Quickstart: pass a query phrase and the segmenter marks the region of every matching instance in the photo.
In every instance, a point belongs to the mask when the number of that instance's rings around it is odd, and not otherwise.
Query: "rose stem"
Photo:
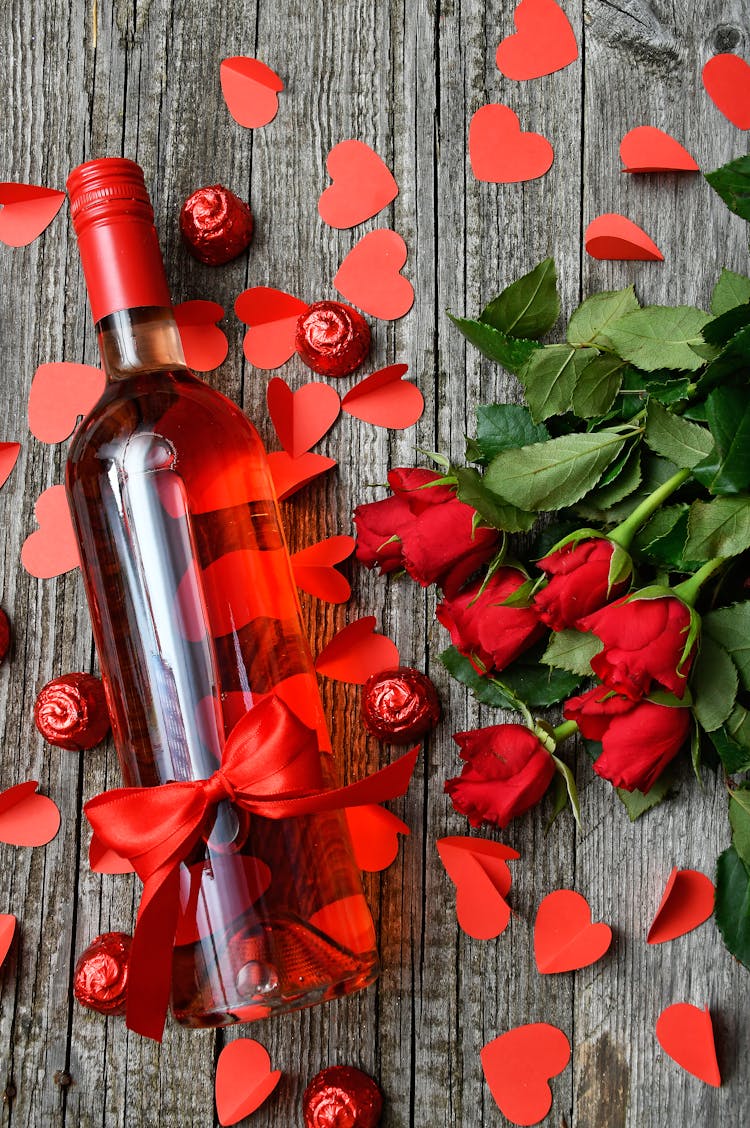
[[[635,534],[642,524],[662,505],[664,501],[690,477],[690,470],[682,469],[665,482],[639,504],[627,518],[613,530],[607,534],[608,539],[627,551]]]
[[[724,557],[717,557],[710,560],[695,573],[687,579],[672,589],[673,594],[689,606],[693,606],[703,583],[726,562]]]

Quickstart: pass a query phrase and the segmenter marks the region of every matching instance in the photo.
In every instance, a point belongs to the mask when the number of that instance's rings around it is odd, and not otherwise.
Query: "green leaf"
[[[750,712],[742,705],[737,702],[725,726],[726,732],[731,739],[747,752],[750,752]],[[742,769],[734,768],[735,772]]]
[[[714,346],[713,356],[717,355],[717,347],[724,347],[739,332],[750,323],[750,302],[746,302],[729,310],[710,321],[704,327],[702,336],[709,345]]]
[[[684,557],[684,547],[687,539],[689,506],[686,502],[658,510],[636,536],[633,547],[634,551],[660,566],[666,567],[670,571],[688,572],[697,570],[701,562],[688,560]]]
[[[735,848],[731,846],[717,858],[715,913],[716,922],[725,944],[730,953],[750,969],[750,873]]]
[[[705,178],[711,186],[726,203],[730,210],[744,219],[750,221],[750,156],[743,156],[718,168],[711,172],[705,174]]]
[[[585,497],[583,501],[576,506],[576,510],[584,519],[612,523],[612,508],[637,490],[641,482],[641,453],[640,444],[634,444],[631,448],[624,452],[625,457],[617,460],[619,468],[614,462],[603,475],[599,485]],[[612,480],[607,482],[614,468],[618,470]]]
[[[706,636],[701,639],[700,649],[693,665],[690,677],[690,683],[693,695],[693,710],[702,727],[708,732],[720,728],[728,719],[733,709],[738,688],[738,676],[735,666],[727,652],[710,637]]]
[[[690,345],[702,343],[701,332],[709,317],[706,313],[693,307],[675,307],[649,306],[624,315],[609,327],[609,339],[619,356],[647,372],[662,369],[696,371],[705,363],[692,349]]]
[[[484,522],[504,532],[527,532],[538,518],[536,514],[523,511],[511,504],[507,503],[487,488],[483,479],[477,470],[467,467],[456,467],[453,471],[457,484],[457,495],[458,499],[476,510]]]
[[[720,276],[714,288],[711,298],[711,310],[716,318],[731,309],[750,301],[750,278],[727,269],[723,268]]]
[[[709,612],[702,617],[703,634],[709,636],[729,653],[737,668],[744,689],[750,690],[750,601],[741,602]]]
[[[490,706],[516,711],[520,711],[520,702],[507,692],[495,681],[485,675],[479,675],[467,657],[465,657],[452,645],[439,655],[439,659],[451,676],[469,688],[477,701]]]
[[[560,302],[556,286],[557,278],[554,260],[548,257],[530,272],[511,284],[482,311],[479,320],[508,335],[518,338],[538,338],[551,330],[560,314]]]
[[[561,759],[552,753],[552,758],[555,764],[556,771],[561,775],[565,783],[567,793],[577,826],[581,829],[581,815],[579,798],[575,778],[571,768]]]
[[[738,854],[747,867],[750,867],[750,783],[729,791],[729,819],[732,830],[732,839],[733,845]]]
[[[710,432],[699,424],[691,423],[674,414],[660,404],[652,400],[648,403],[646,428],[644,437],[647,444],[654,452],[670,460],[679,468],[691,468],[704,459],[713,448],[714,442]]]
[[[481,321],[457,317],[448,312],[448,316],[469,342],[479,349],[489,359],[498,362],[510,372],[517,373],[533,353],[542,347],[535,341],[512,338]]]
[[[684,551],[686,558],[705,561],[718,556],[729,557],[737,555],[750,547],[750,497],[721,497],[709,502],[696,501],[691,506],[688,523],[688,538]]]
[[[538,422],[553,416],[562,414],[571,409],[574,391],[581,372],[597,354],[593,349],[578,350],[569,345],[547,345],[533,353],[518,374],[525,391],[527,400],[533,419]]]
[[[608,347],[610,343],[607,335],[609,327],[623,316],[640,308],[635,294],[634,287],[631,285],[619,291],[608,291],[592,295],[581,304],[571,317],[567,332],[567,340],[571,345],[582,346]]]
[[[701,375],[699,381],[699,387],[703,393],[725,382],[739,372],[741,375],[750,365],[750,324],[737,332],[730,340],[719,355],[709,364]]]
[[[501,453],[490,464],[485,477],[487,486],[506,500],[524,510],[553,510],[572,505],[596,485],[607,466],[616,458],[626,440],[617,430],[606,430],[580,434],[568,434],[540,443]]]
[[[591,633],[583,632],[572,629],[566,629],[552,634],[548,645],[541,659],[544,664],[581,676],[592,677],[591,659],[603,649],[603,643],[599,638]]]
[[[638,790],[629,791],[619,788],[615,789],[619,798],[625,807],[631,822],[634,822],[644,814],[658,805],[665,800],[676,783],[676,772],[673,764],[670,764],[659,777],[651,789],[646,794]]]
[[[568,792],[565,780],[561,774],[556,772],[546,794],[551,800],[551,806],[549,816],[545,825],[545,837],[558,817],[566,807],[568,803]]]
[[[576,415],[582,418],[593,418],[603,415],[611,406],[619,390],[625,366],[618,358],[609,355],[599,354],[589,361],[578,374],[578,379],[573,391],[572,409]]]
[[[543,708],[556,704],[572,695],[580,687],[581,677],[559,669],[546,669],[536,661],[522,659],[503,670],[498,680],[514,695],[528,705],[537,708]]]
[[[640,484],[636,490],[626,496],[623,501],[612,505],[606,517],[608,524],[614,525],[622,521],[644,500],[656,489],[663,484],[677,472],[675,465],[667,459],[663,459],[655,455],[641,444],[636,445],[640,447],[641,457],[641,471],[642,479]],[[595,496],[596,492],[590,496]]]
[[[727,774],[731,775],[748,770],[750,766],[750,749],[744,747],[730,735],[726,725],[710,733],[710,740],[717,752]],[[736,710],[741,710],[746,713],[742,706],[736,706]]]
[[[750,485],[750,404],[746,388],[724,387],[715,388],[706,399],[706,416],[715,445],[709,456],[693,466],[693,476],[713,494],[736,494],[747,490]]]
[[[541,423],[534,423],[527,407],[514,404],[496,403],[476,406],[477,431],[472,461],[486,463],[502,451],[542,441],[550,437],[547,428]]]

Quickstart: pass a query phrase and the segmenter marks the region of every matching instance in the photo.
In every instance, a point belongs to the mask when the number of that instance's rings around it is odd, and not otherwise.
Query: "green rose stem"
[[[683,468],[665,482],[639,504],[627,518],[613,530],[606,535],[608,539],[627,551],[637,531],[671,494],[677,490],[690,476],[690,471]]]
[[[687,579],[672,589],[673,594],[684,603],[693,607],[703,583],[725,563],[725,557],[717,557],[708,561],[695,573]]]
[[[571,719],[563,722],[552,730],[552,735],[556,743],[560,742],[579,731],[577,723]]]
[[[550,754],[554,754],[558,744],[578,731],[578,726],[575,721],[569,720],[562,723],[552,730],[541,725],[533,725],[533,732]]]

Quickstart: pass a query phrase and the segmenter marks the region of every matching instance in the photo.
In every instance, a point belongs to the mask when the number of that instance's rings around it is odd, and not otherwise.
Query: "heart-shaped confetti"
[[[386,320],[394,320],[406,314],[414,302],[414,292],[411,284],[400,272],[407,260],[407,247],[401,236],[389,229],[380,229],[367,234],[358,242],[341,263],[333,283],[338,292],[354,305],[375,317]]]
[[[521,0],[514,13],[515,33],[502,40],[496,51],[496,66],[506,77],[516,80],[527,80],[543,76],[562,69],[572,63],[578,56],[578,45],[570,22],[556,0]]]
[[[19,442],[0,442],[0,488],[4,486],[16,463],[21,447]]]
[[[341,403],[338,392],[328,384],[319,382],[306,383],[294,393],[281,377],[274,377],[269,382],[267,390],[267,403],[270,416],[278,437],[285,451],[294,459],[309,451],[330,429],[340,414]]]
[[[92,834],[89,849],[89,865],[93,872],[109,874],[121,874],[133,872],[133,867],[129,860],[123,857],[107,846],[94,834]]]
[[[52,444],[62,442],[74,432],[80,419],[88,414],[101,396],[106,386],[106,376],[102,370],[88,365],[62,362],[42,364],[38,367],[32,380],[28,403],[28,421],[31,432],[41,441]]]
[[[485,1045],[480,1053],[481,1064],[493,1097],[503,1115],[514,1124],[525,1126],[535,1125],[545,1118],[552,1105],[552,1095],[548,1081],[565,1069],[570,1059],[570,1045],[566,1036],[559,1028],[546,1023],[536,1023],[516,1027]]]
[[[276,1087],[281,1077],[281,1071],[271,1071],[269,1054],[259,1042],[246,1038],[239,1038],[225,1045],[219,1056],[215,1081],[215,1097],[219,1121],[222,1126],[232,1125],[249,1116],[260,1107]]]
[[[314,544],[292,555],[291,561],[295,580],[298,587],[310,594],[332,603],[346,602],[351,593],[349,581],[333,566],[349,557],[355,548],[355,539],[349,536],[334,536]]]
[[[350,228],[377,214],[398,195],[398,186],[391,172],[376,152],[366,144],[358,140],[345,140],[336,145],[327,156],[326,168],[333,182],[322,194],[318,203],[318,210],[323,221],[333,228],[342,229]]]
[[[77,545],[64,485],[55,485],[44,491],[39,497],[35,505],[35,515],[39,528],[25,539],[21,552],[21,561],[27,572],[37,578],[52,578],[78,567],[80,562]]]
[[[548,171],[554,161],[554,150],[549,141],[540,134],[532,132],[522,132],[518,116],[507,106],[497,102],[479,108],[472,117],[469,129],[469,153],[473,174],[477,180],[494,183],[514,183],[526,181],[540,177]]]
[[[310,916],[310,924],[335,941],[343,948],[356,953],[371,952],[377,945],[371,912],[363,895],[355,894],[330,903]]]
[[[456,888],[456,911],[458,922],[464,932],[476,939],[484,940],[498,937],[505,929],[510,919],[510,909],[505,899],[511,887],[511,875],[507,862],[520,856],[515,850],[502,844],[483,839],[464,836],[455,836],[437,840],[436,845],[445,869]]]
[[[0,914],[0,970],[10,949],[15,932],[16,924],[16,919],[14,915],[10,914]]]
[[[399,848],[399,835],[410,835],[410,829],[401,819],[378,803],[344,809],[354,851],[355,859],[359,869],[368,872],[379,872],[389,867],[397,857]]]
[[[624,172],[632,173],[665,172],[686,171],[699,171],[699,167],[688,151],[670,135],[662,130],[652,126],[640,126],[631,130],[622,137],[619,150]]]
[[[402,379],[409,367],[404,364],[394,364],[375,372],[358,383],[344,396],[341,406],[345,412],[368,423],[393,429],[404,429],[414,424],[421,416],[424,409],[424,398],[420,390],[413,384]]]
[[[65,198],[65,193],[39,186],[12,182],[2,182],[0,186],[0,241],[9,246],[18,247],[29,245],[44,231],[58,213]]]
[[[286,499],[320,475],[336,466],[336,460],[310,452],[306,453],[294,459],[284,451],[268,454],[268,460],[278,501]]]
[[[677,1003],[668,1007],[660,1014],[656,1024],[656,1037],[663,1050],[682,1068],[711,1086],[720,1087],[721,1079],[716,1054],[712,1022],[708,1008],[700,1008],[688,1003]]]
[[[715,893],[713,882],[704,874],[695,870],[679,870],[675,867],[670,875],[661,900],[647,935],[647,943],[657,944],[674,939],[689,932],[707,920],[713,912]]]
[[[750,129],[750,66],[742,57],[729,53],[717,55],[708,60],[704,66],[702,73],[703,84],[709,96],[722,114],[733,124],[743,130]]]
[[[534,950],[537,967],[542,974],[560,973],[583,968],[595,962],[605,954],[611,944],[612,932],[609,926],[603,923],[592,923],[590,906],[582,895],[572,890],[557,890],[547,895],[542,901],[537,912],[534,929]]]
[[[258,128],[269,124],[274,118],[278,110],[278,93],[284,89],[284,83],[273,70],[260,60],[244,56],[235,56],[223,60],[220,67],[220,78],[223,97],[231,115],[237,123],[246,128]]]
[[[56,837],[60,824],[60,813],[55,803],[47,797],[37,793],[38,782],[34,781],[27,781],[10,788],[0,793],[0,841],[16,846],[38,846],[45,845]]]
[[[308,305],[294,296],[283,291],[263,286],[256,286],[243,291],[236,300],[234,309],[238,318],[249,327],[244,339],[243,348],[246,359],[258,369],[274,369],[280,367],[294,354],[296,329],[299,317],[309,309]]]
[[[228,351],[228,341],[224,332],[218,327],[217,322],[223,318],[224,310],[222,306],[212,301],[192,300],[181,303],[174,307],[174,314],[182,342],[186,360],[188,367],[199,372],[210,371],[219,367],[225,361]]]
[[[586,252],[596,259],[617,260],[662,261],[664,256],[645,231],[628,218],[617,213],[606,213],[591,221],[586,230],[584,240]]]
[[[393,641],[375,631],[376,616],[363,616],[339,631],[318,656],[315,667],[319,674],[346,683],[363,684],[370,675],[399,665],[398,649]]]

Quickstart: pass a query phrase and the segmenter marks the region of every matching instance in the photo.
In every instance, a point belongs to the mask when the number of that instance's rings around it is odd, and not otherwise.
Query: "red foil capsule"
[[[9,651],[11,638],[11,631],[9,618],[4,610],[0,607],[0,664],[4,661]]]
[[[334,301],[323,301],[312,304],[298,320],[295,339],[296,348],[303,362],[318,374],[331,377],[342,377],[351,373],[362,364],[369,352],[371,339],[369,326],[360,313],[348,305]]]
[[[253,230],[253,217],[249,206],[228,189],[220,185],[197,189],[183,204],[179,220],[182,237],[190,253],[202,263],[210,265],[221,265],[235,258],[245,250],[251,241]]]
[[[303,1096],[304,1128],[377,1128],[382,1114],[382,1095],[375,1081],[359,1069],[348,1066],[332,1066],[322,1070],[312,1079]]]
[[[109,932],[96,937],[80,956],[75,967],[73,988],[75,997],[81,1005],[103,1014],[124,1015],[126,1010],[128,978],[128,961],[132,939],[127,933]]]
[[[407,667],[399,667],[371,675],[364,685],[361,703],[362,718],[367,729],[381,740],[396,744],[408,744],[432,730],[440,718],[440,704],[436,689],[430,679],[420,671]]]
[[[57,678],[45,685],[37,697],[34,708],[34,720],[39,731],[48,743],[74,752],[92,748],[104,739],[110,727],[110,720],[107,708],[103,685],[100,679],[87,673],[75,672]]]

